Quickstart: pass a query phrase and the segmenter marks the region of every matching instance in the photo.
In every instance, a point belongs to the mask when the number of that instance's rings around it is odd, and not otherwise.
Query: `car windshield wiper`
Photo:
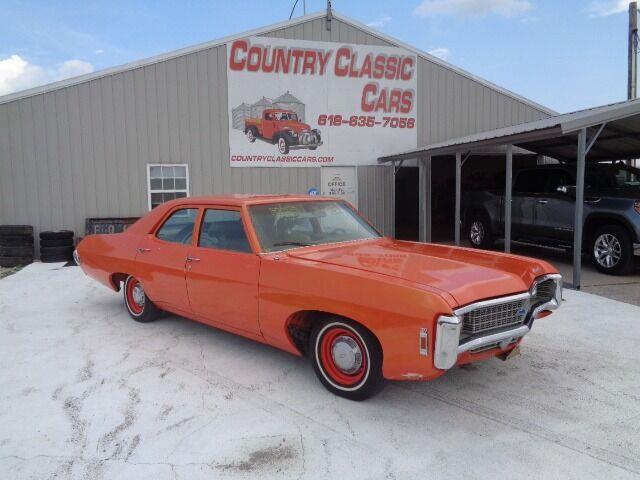
[[[287,246],[309,246],[313,245],[312,243],[308,243],[298,242],[289,241],[287,242],[281,242],[273,244],[274,247]]]

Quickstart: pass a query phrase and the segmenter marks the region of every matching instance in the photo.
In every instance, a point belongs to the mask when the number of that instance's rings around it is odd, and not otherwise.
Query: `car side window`
[[[545,193],[558,193],[557,191],[558,187],[565,186],[569,185],[569,176],[565,171],[561,170],[551,170],[548,174],[547,187]]]
[[[184,244],[191,244],[194,227],[198,212],[197,208],[176,209],[157,232],[157,238],[168,242]]]
[[[514,191],[520,193],[538,194],[544,192],[546,187],[547,173],[543,170],[522,170],[518,175],[514,184]]]
[[[232,210],[211,209],[207,209],[203,218],[198,245],[201,247],[235,251],[245,253],[252,253],[252,251],[242,221],[240,212]]]

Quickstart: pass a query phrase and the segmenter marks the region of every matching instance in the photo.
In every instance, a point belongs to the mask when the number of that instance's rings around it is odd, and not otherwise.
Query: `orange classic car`
[[[84,272],[115,291],[123,290],[125,307],[135,321],[150,322],[166,311],[259,341],[298,355],[309,355],[319,380],[334,394],[359,401],[376,393],[387,380],[432,380],[452,367],[497,356],[507,358],[530,330],[535,320],[547,315],[561,303],[561,277],[549,263],[520,256],[441,245],[407,242],[385,238],[347,203],[329,198],[286,195],[233,195],[180,199],[160,205],[121,234],[87,236],[78,246],[74,256]]]

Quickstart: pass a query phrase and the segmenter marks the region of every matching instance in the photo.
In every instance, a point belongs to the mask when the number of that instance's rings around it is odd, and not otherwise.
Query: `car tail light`
[[[639,215],[640,213],[640,200],[636,200],[634,203],[634,209]]]

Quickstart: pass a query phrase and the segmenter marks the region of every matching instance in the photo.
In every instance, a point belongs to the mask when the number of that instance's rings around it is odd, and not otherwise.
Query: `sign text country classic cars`
[[[232,166],[296,167],[303,166],[376,165],[378,156],[417,147],[417,70],[417,57],[412,53],[400,48],[255,37],[231,41],[227,46],[227,68],[228,78],[230,162]]]

